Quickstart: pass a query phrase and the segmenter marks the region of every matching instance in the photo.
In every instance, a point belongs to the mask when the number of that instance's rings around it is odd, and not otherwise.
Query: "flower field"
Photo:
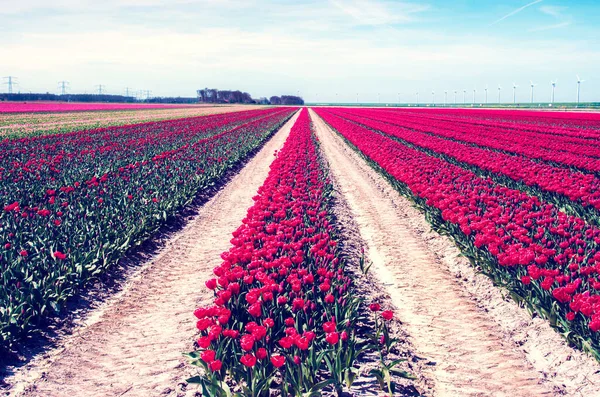
[[[477,117],[448,122],[444,120],[445,112],[422,112],[433,119],[424,118],[417,112],[377,110],[320,108],[316,112],[395,185],[396,189],[416,202],[436,228],[453,237],[463,252],[480,266],[501,285],[508,287],[516,299],[544,317],[573,343],[599,357],[600,339],[600,284],[598,277],[600,258],[600,229],[598,225],[597,177],[594,167],[596,153],[593,138],[597,131],[589,126],[582,131],[589,138],[575,138],[573,129],[554,126],[544,133],[535,121],[514,131],[501,124],[497,127],[488,121],[486,126],[476,127],[480,122]],[[558,124],[569,124],[572,118],[566,117],[564,123],[555,115]]]
[[[242,106],[201,106],[148,108],[142,107],[127,108],[118,110],[87,110],[52,112],[33,112],[21,113],[0,112],[0,138],[18,138],[43,135],[57,134],[117,126],[193,117],[224,113],[243,110],[250,110],[256,107],[250,105]]]
[[[505,109],[501,110],[487,109],[435,109],[419,108],[417,109],[405,109],[413,114],[436,119],[442,118],[447,120],[466,121],[472,124],[477,124],[500,125],[524,128],[523,124],[528,124],[527,128],[534,126],[538,126],[544,128],[548,131],[553,127],[571,127],[581,131],[581,127],[599,129],[600,127],[600,115],[596,112],[568,112],[520,110],[513,110]]]
[[[0,145],[0,195],[4,204],[0,218],[0,239],[3,249],[1,266],[2,274],[0,293],[0,343],[6,345],[38,326],[47,316],[60,311],[61,305],[87,282],[107,271],[128,249],[141,243],[202,191],[218,185],[228,170],[235,168],[273,134],[296,110],[289,108],[277,108],[109,128],[63,134],[3,141]]]
[[[53,357],[46,376],[34,384],[33,395],[185,395],[189,392],[211,397],[435,395],[455,395],[468,388],[473,396],[520,387],[525,396],[580,390],[594,396],[600,387],[600,220],[600,115],[498,110],[321,107],[311,108],[263,107],[209,108],[186,108],[5,113],[0,151],[0,270],[0,353],[21,357],[38,334],[61,345],[63,336],[49,336],[55,328],[80,336]],[[86,295],[106,306],[90,309],[92,324],[84,328],[58,321]],[[95,287],[108,278],[122,288],[117,300],[96,298]],[[145,265],[120,278],[114,275],[130,261]],[[142,243],[159,238],[166,243],[150,254]],[[73,368],[79,368],[82,382],[71,382]],[[88,311],[71,317],[87,321]],[[150,262],[131,253],[149,254]]]
[[[84,111],[113,110],[151,109],[171,108],[176,107],[181,108],[198,106],[196,105],[182,105],[160,104],[140,104],[118,103],[78,103],[56,102],[0,102],[0,113],[21,113],[44,112],[61,112]]]
[[[470,134],[476,130],[466,126],[461,133],[459,128],[450,123],[445,125],[427,124],[417,124],[403,117],[382,114],[373,116],[372,111],[361,114],[344,114],[344,117],[367,127],[375,129],[431,154],[468,167],[475,172],[509,186],[519,188],[541,196],[575,215],[585,216],[591,223],[598,224],[600,205],[600,180],[596,174],[541,161],[535,158],[528,157],[521,153],[507,152],[502,142],[510,139],[507,132],[497,129],[479,130],[477,140],[483,141],[486,135],[494,137],[495,146],[487,146],[471,143],[474,139]],[[561,141],[561,136],[536,134],[538,136],[524,137],[529,142],[525,146],[530,147],[537,140],[542,146],[545,139],[565,150],[569,147],[567,143]],[[586,159],[576,151],[586,149],[596,152],[591,140],[580,139],[579,145],[571,145],[575,153],[569,154],[574,159]],[[509,135],[519,136],[517,131]],[[593,156],[587,160],[596,161]]]

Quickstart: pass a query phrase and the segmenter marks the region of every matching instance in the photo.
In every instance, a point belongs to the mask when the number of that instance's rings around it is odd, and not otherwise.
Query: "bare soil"
[[[424,373],[433,383],[433,396],[509,396],[600,395],[599,365],[595,360],[569,347],[564,340],[541,319],[531,319],[527,312],[505,297],[505,292],[494,286],[488,278],[478,273],[461,254],[451,240],[432,231],[422,214],[395,190],[315,114],[311,111],[324,154],[331,167],[331,171],[358,226],[359,233],[368,246],[367,254],[373,265],[371,270],[386,287],[391,301],[417,355],[424,357],[432,363]]]
[[[72,335],[64,337],[57,348],[33,360],[4,381],[12,386],[6,395],[18,396],[69,397],[100,396],[183,396],[196,395],[197,387],[186,385],[184,379],[195,374],[180,353],[192,350],[195,325],[193,311],[197,306],[209,301],[213,295],[204,286],[204,281],[211,277],[212,269],[220,264],[220,254],[229,248],[232,231],[238,227],[252,203],[252,198],[267,176],[274,152],[281,148],[296,118],[296,113],[264,146],[230,182],[202,207],[181,231],[175,234],[162,250],[130,279],[122,292],[107,301],[103,307],[89,313]]]
[[[333,213],[336,219],[336,228],[339,234],[338,239],[345,263],[345,271],[353,280],[353,293],[364,301],[361,314],[369,320],[358,324],[358,331],[363,338],[376,333],[374,317],[381,314],[368,311],[368,305],[375,302],[380,304],[383,310],[396,310],[391,301],[385,287],[382,282],[376,275],[361,268],[360,261],[368,247],[361,235],[356,221],[336,176],[330,173],[329,177],[335,189],[333,204]],[[415,350],[402,323],[397,318],[388,322],[390,337],[399,340],[390,351],[386,353],[385,362],[389,363],[399,359],[405,360],[394,368],[405,371],[416,379],[405,378],[392,374],[391,378],[396,385],[396,395],[407,396],[432,396],[433,382],[426,374],[427,368],[432,362],[414,354]],[[357,377],[349,391],[350,395],[357,397],[380,396],[383,391],[375,378],[369,375],[370,370],[381,368],[379,353],[375,351],[369,351],[359,356],[355,366],[359,368],[359,373]],[[338,396],[332,392],[323,396]]]

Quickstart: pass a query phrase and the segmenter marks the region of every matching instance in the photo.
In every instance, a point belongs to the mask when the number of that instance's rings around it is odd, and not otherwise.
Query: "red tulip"
[[[222,367],[222,363],[221,360],[213,360],[209,365],[210,370],[214,372],[220,371]]]
[[[212,290],[213,290],[217,287],[217,283],[216,279],[210,279],[205,282],[206,287]]]
[[[259,348],[256,352],[256,357],[261,360],[262,360],[267,357],[267,350],[264,348]]]
[[[281,347],[285,349],[290,349],[293,344],[293,339],[290,337],[286,336],[286,337],[280,339],[278,342]]]
[[[339,341],[339,334],[336,332],[331,332],[326,335],[326,341],[330,344],[334,345],[335,344]]]
[[[205,349],[209,347],[211,342],[211,340],[209,337],[205,336],[204,337],[200,337],[197,341],[198,346],[201,348]]]
[[[249,367],[254,367],[256,363],[256,358],[254,355],[250,354],[245,354],[245,355],[241,357],[240,361],[244,366]]]
[[[331,322],[325,322],[323,325],[323,329],[326,333],[330,333],[335,331],[336,329],[336,323],[333,321],[329,321]]]
[[[340,339],[343,341],[347,341],[348,339],[348,333],[346,331],[342,331],[340,334]]]
[[[216,352],[212,350],[206,350],[201,354],[201,358],[204,362],[209,363],[213,362],[215,360]]]
[[[255,340],[254,336],[251,334],[246,334],[242,336],[240,340],[240,344],[242,348],[244,351],[248,351],[252,350]]]
[[[285,357],[280,355],[272,355],[270,359],[271,363],[277,368],[278,368],[282,367],[285,363]]]

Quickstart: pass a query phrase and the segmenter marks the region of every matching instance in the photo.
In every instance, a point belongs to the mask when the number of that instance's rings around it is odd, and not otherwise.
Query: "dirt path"
[[[433,233],[427,234],[428,229],[424,216],[400,195],[353,151],[311,111],[326,159],[330,162],[331,171],[356,220],[360,233],[368,246],[368,258],[374,262],[372,269],[386,286],[397,314],[419,355],[435,362],[428,375],[432,378],[436,396],[545,396],[567,394],[599,395],[598,376],[587,380],[599,367],[594,361],[571,349],[547,325],[527,320],[526,312],[502,298],[501,293],[482,275],[460,276],[453,268],[459,260],[458,249],[451,244],[449,239]],[[541,338],[541,344],[533,345],[520,340],[521,349],[509,332],[526,334],[533,329],[538,332],[533,337]],[[467,282],[488,288],[477,297],[465,286]],[[500,324],[493,315],[501,308],[508,324]],[[583,366],[584,377],[577,374],[577,364],[565,362],[572,359]],[[544,337],[549,339],[549,346],[542,346],[545,342]],[[495,290],[488,296],[482,295],[489,290]],[[468,263],[461,270],[468,273]],[[490,301],[481,305],[482,297]]]
[[[113,299],[101,313],[92,313],[87,324],[66,340],[63,347],[50,353],[50,358],[22,369],[10,383],[17,381],[12,393],[17,396],[63,397],[118,396],[186,396],[182,380],[192,373],[181,354],[190,350],[195,332],[193,311],[202,300],[208,300],[211,296],[202,283],[212,275],[212,269],[220,263],[220,254],[230,247],[231,233],[238,227],[252,203],[252,198],[267,176],[274,150],[281,148],[297,116],[296,114],[229,183],[198,211],[199,212],[131,282],[121,294]],[[186,394],[193,395],[193,390],[188,390]]]

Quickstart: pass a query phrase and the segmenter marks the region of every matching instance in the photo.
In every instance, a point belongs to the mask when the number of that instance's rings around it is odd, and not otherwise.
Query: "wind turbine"
[[[456,104],[457,94],[457,90],[454,90],[454,104]]]
[[[552,90],[551,99],[551,103],[554,103],[555,99],[555,89],[557,82],[557,80],[553,81],[551,81]]]
[[[418,106],[419,102],[419,93],[417,90],[416,95],[416,103]]]
[[[432,105],[435,106],[435,93],[432,89]]]
[[[473,99],[472,103],[474,106],[475,102],[475,98],[476,90],[474,87],[473,92]]]
[[[580,87],[581,83],[585,81],[586,80],[579,79],[581,78],[577,75],[576,74],[577,80],[577,104],[581,103],[580,102]]]
[[[484,90],[485,92],[485,103],[487,106],[488,100],[488,87],[486,83],[486,86]]]
[[[446,91],[448,90],[444,91],[444,106],[446,106],[447,102],[447,97],[448,91]]]
[[[498,87],[498,104],[502,103],[501,102],[501,90],[502,88],[499,84]]]
[[[513,82],[513,104],[516,104],[516,88],[519,86],[517,85]]]
[[[463,89],[463,104],[466,104],[466,89]]]
[[[534,95],[534,88],[536,84],[532,83],[534,82],[530,80],[531,93],[530,98],[530,102],[533,103]]]

